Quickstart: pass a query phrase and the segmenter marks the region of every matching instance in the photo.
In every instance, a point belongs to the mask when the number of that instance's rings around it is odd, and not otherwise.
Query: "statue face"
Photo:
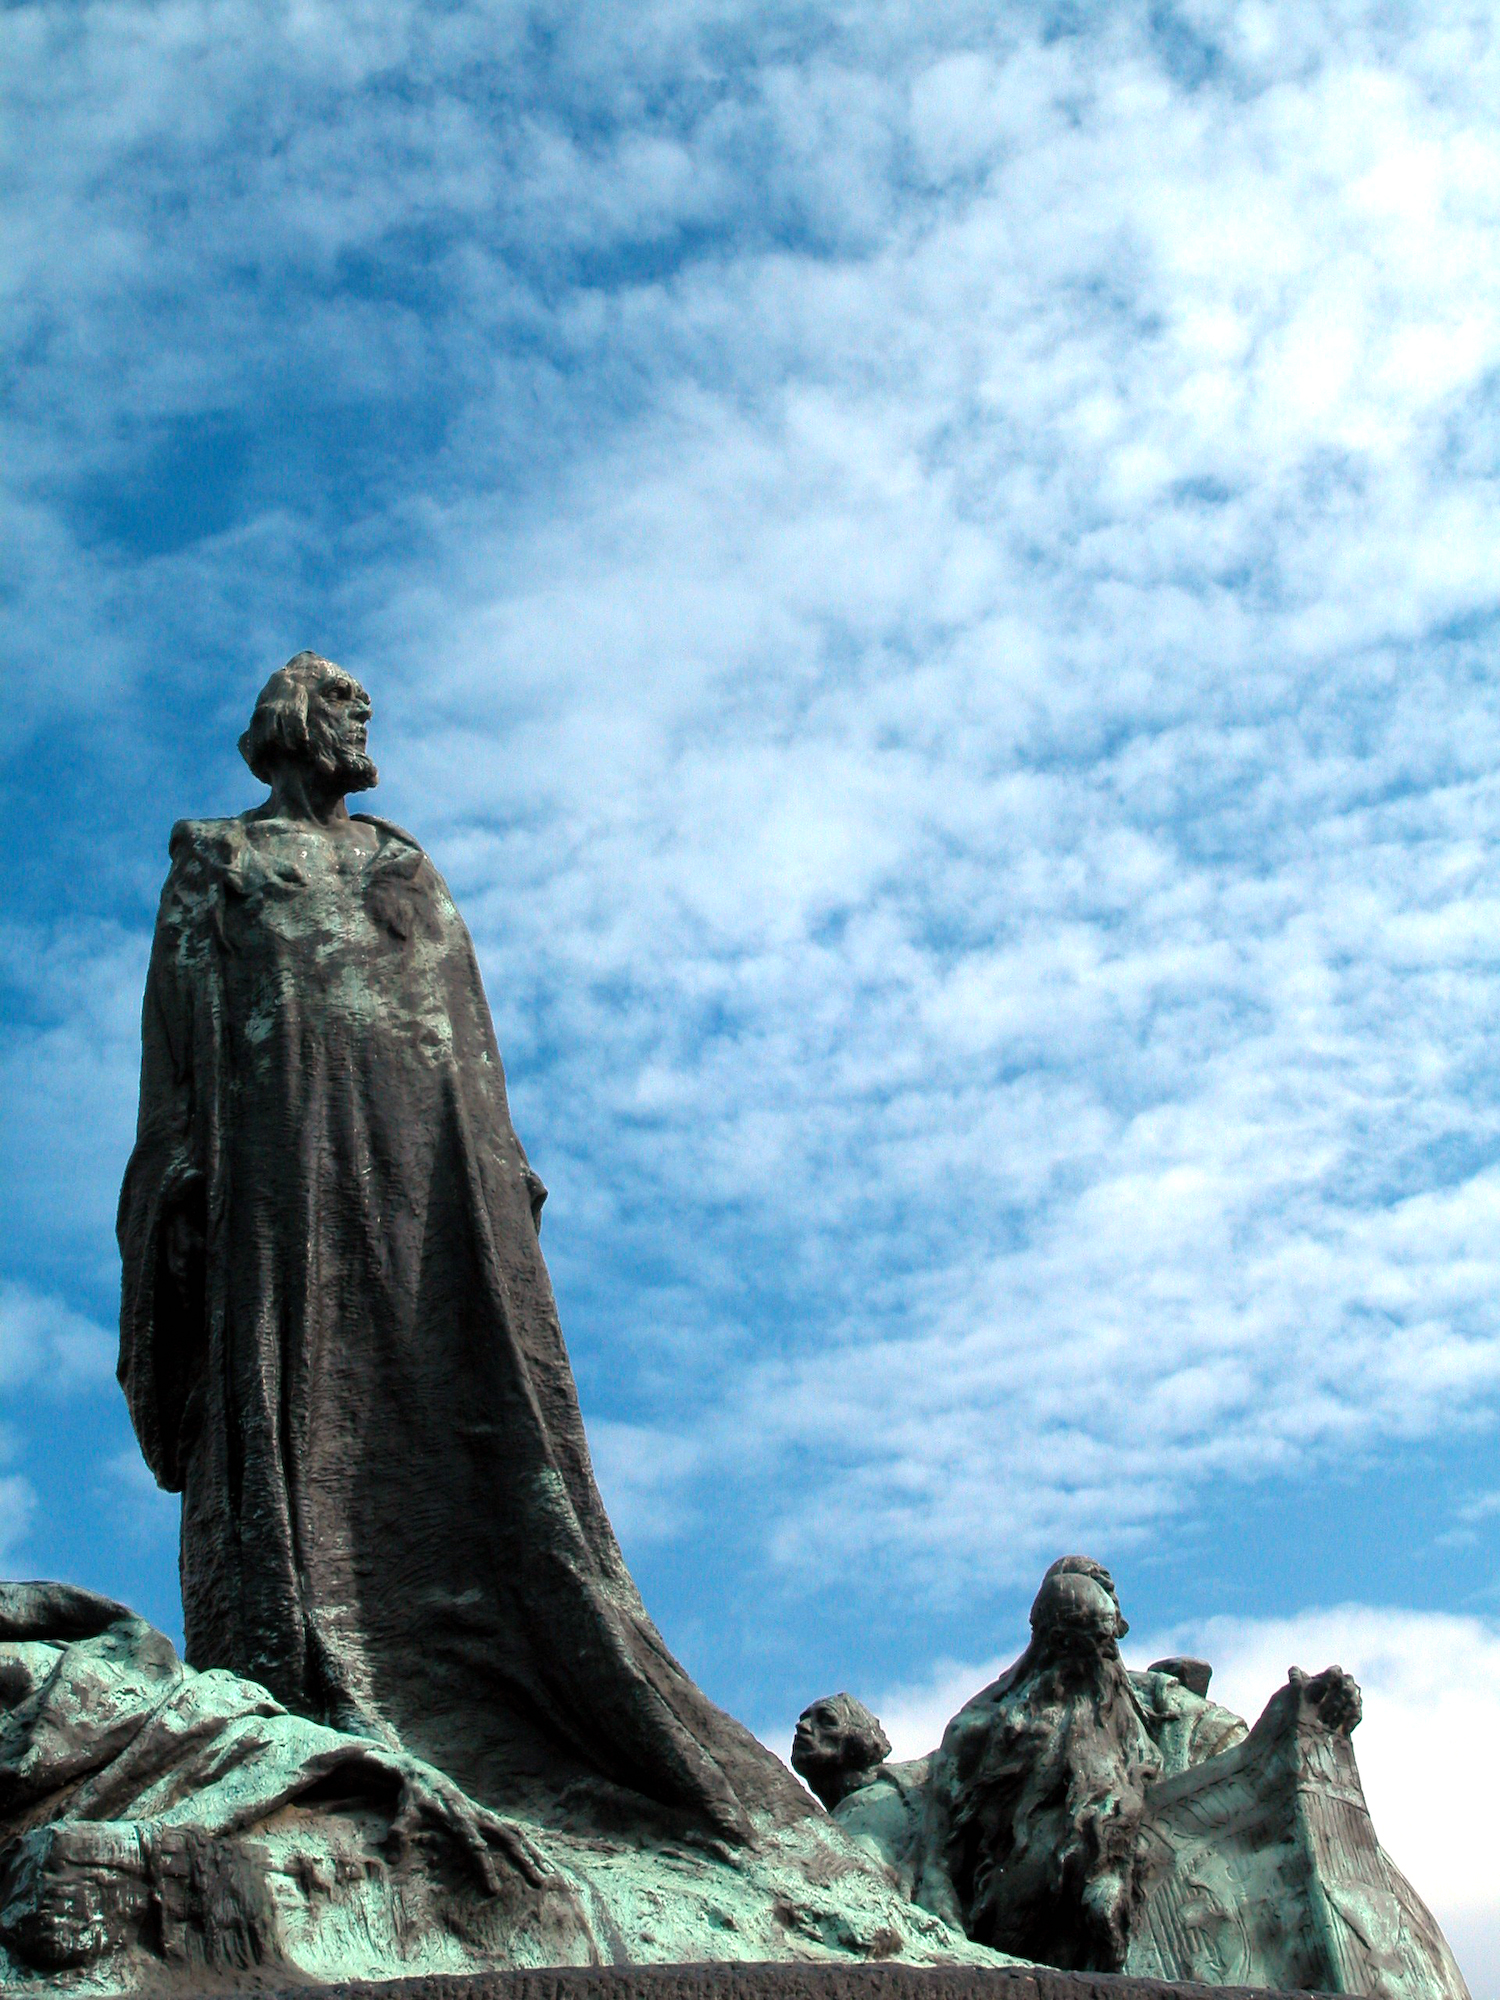
[[[308,739],[313,759],[320,771],[346,784],[346,789],[366,789],[375,782],[375,770],[367,752],[367,729],[372,709],[367,691],[351,676],[329,662],[308,685]]]
[[[843,1763],[848,1740],[853,1731],[840,1705],[830,1697],[811,1704],[799,1718],[793,1737],[792,1754],[793,1768],[802,1771],[814,1768],[836,1767]]]
[[[791,1765],[830,1811],[889,1755],[891,1747],[877,1718],[861,1703],[845,1692],[819,1699],[802,1712],[794,1733],[791,1755]]]
[[[878,1719],[863,1704],[845,1692],[821,1698],[803,1711],[794,1733],[791,1758],[793,1768],[815,1785],[812,1773],[855,1772],[871,1768],[888,1756],[891,1748]]]

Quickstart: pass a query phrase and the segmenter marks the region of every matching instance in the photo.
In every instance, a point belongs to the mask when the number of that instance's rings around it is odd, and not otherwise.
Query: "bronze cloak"
[[[397,1739],[491,1806],[547,1810],[599,1796],[599,1779],[744,1839],[752,1808],[786,1821],[812,1808],[784,1766],[704,1696],[666,1649],[628,1573],[593,1479],[574,1383],[536,1230],[543,1191],[511,1126],[501,1061],[472,943],[444,883],[418,844],[390,823],[360,815],[349,833],[248,815],[176,826],[145,996],[139,1132],[121,1195],[119,1233],[124,1265],[120,1375],[145,1457],[162,1485],[184,1494],[180,1553],[188,1661],[232,1668],[313,1719]],[[195,1216],[207,1244],[195,1277],[169,1262],[166,1237],[176,1213]]]

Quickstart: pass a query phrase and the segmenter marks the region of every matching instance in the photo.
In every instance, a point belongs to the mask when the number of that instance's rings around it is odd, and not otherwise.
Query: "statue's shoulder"
[[[395,820],[384,820],[375,812],[350,812],[350,819],[360,826],[373,826],[385,846],[392,848],[404,848],[428,861],[428,852],[414,833],[409,835],[404,826],[396,826]]]
[[[425,893],[436,898],[452,918],[457,916],[456,906],[438,867],[414,835],[394,822],[375,815],[362,813],[349,816],[354,823],[371,828],[378,836],[377,850],[370,863],[371,881],[403,882],[419,889],[425,884]]]
[[[987,1725],[995,1709],[1016,1686],[1029,1662],[1029,1651],[1015,1661],[994,1680],[965,1702],[947,1726],[951,1732],[957,1728],[960,1732]]]
[[[287,846],[287,822],[264,819],[255,807],[242,814],[228,817],[178,820],[169,839],[170,866],[162,901],[162,918],[182,928],[210,918],[226,892],[232,897],[254,896],[272,882],[302,882],[300,855]],[[377,850],[369,862],[373,877],[395,876],[414,880],[430,871],[441,887],[436,871],[417,839],[393,822],[365,814],[350,816],[377,834]]]
[[[415,836],[396,823],[383,817],[366,813],[354,813],[349,817],[359,824],[371,826],[386,840],[413,850],[418,854],[425,856],[425,850]]]
[[[201,857],[225,856],[242,851],[246,840],[245,814],[222,818],[180,819],[172,826],[167,849],[174,865]]]
[[[186,819],[174,823],[168,842],[170,866],[163,894],[164,906],[196,899],[231,876],[242,864],[248,839],[242,817]]]
[[[259,808],[250,808],[240,814],[226,817],[183,819],[174,824],[168,842],[173,873],[202,870],[221,873],[235,870],[258,844],[264,847],[267,835],[262,834],[257,844],[257,828],[273,829],[281,823],[263,820]],[[353,814],[351,818],[376,830],[383,841],[421,855],[425,852],[414,836],[394,822],[370,814]]]
[[[887,1763],[881,1767],[882,1775],[903,1796],[924,1792],[930,1779],[932,1762],[936,1753],[929,1753],[919,1758]]]

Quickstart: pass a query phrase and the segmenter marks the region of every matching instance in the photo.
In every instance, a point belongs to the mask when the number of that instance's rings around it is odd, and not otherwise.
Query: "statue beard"
[[[342,752],[329,762],[319,759],[319,771],[326,771],[330,778],[345,795],[373,789],[378,783],[378,770],[372,759],[367,754]]]
[[[331,788],[336,788],[343,795],[369,790],[379,784],[376,764],[365,752],[354,750],[340,741],[334,732],[318,725],[317,720],[310,720],[308,746],[319,778]]]

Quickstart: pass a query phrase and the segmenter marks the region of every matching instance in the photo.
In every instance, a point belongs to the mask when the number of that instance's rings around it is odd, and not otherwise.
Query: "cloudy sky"
[[[1068,1548],[1110,1560],[1143,1646],[1195,1638],[1243,1705],[1336,1656],[1367,1684],[1360,1749],[1383,1836],[1451,1926],[1481,1996],[1500,1992],[1500,1906],[1460,1736],[1500,1742],[1500,254],[1500,7],[1450,4],[640,0],[628,9],[468,0],[24,0],[0,14],[10,197],[4,217],[3,1017],[0,1051],[0,1538],[9,1570],[84,1580],[176,1625],[173,1504],[149,1486],[113,1384],[114,1200],[133,1125],[139,995],[169,823],[258,800],[233,744],[265,673],[302,645],[343,660],[375,696],[376,809],[417,831],[448,876],[478,940],[524,1142],[552,1191],[545,1236],[607,1500],[658,1622],[710,1691],[778,1743],[804,1700],[844,1685],[884,1704],[910,1747],[1019,1643],[1040,1568]]]

